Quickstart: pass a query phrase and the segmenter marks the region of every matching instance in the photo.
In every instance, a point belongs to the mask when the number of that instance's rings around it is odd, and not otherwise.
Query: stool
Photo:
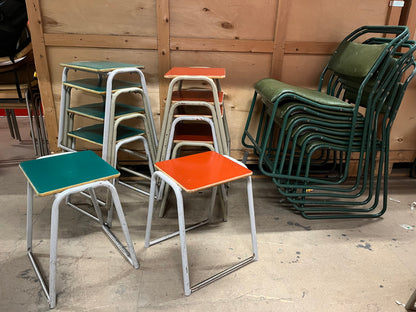
[[[56,267],[59,211],[60,203],[70,195],[88,190],[103,231],[116,246],[122,254],[135,269],[139,267],[124,215],[116,189],[110,181],[121,174],[92,151],[84,151],[82,152],[64,153],[23,162],[19,165],[28,180],[27,187],[27,250],[30,261],[40,282],[49,304],[50,308],[54,308],[56,304]],[[32,249],[32,222],[33,200],[33,190],[39,196],[56,195],[52,206],[51,221],[50,253],[49,270],[49,288],[46,284],[37,264]],[[104,221],[93,189],[98,187],[105,187],[111,194],[127,245],[127,250],[112,232]]]
[[[242,163],[228,156],[222,155],[214,151],[210,151],[155,163],[155,167],[159,170],[152,175],[146,231],[145,236],[145,248],[178,235],[180,236],[184,290],[185,295],[188,296],[193,292],[225,276],[258,259],[254,210],[251,175],[252,171],[248,170]],[[208,220],[202,222],[189,228],[185,228],[184,209],[182,190],[189,193],[193,193],[208,188],[212,188],[211,204],[210,211],[213,209],[218,186],[241,178],[247,178],[247,190],[251,232],[252,248],[253,255],[223,271],[193,286],[190,285],[186,241],[185,232],[208,223]],[[162,237],[156,240],[150,241],[150,236],[156,187],[156,183],[158,178],[170,185],[176,194],[179,227],[179,231]]]

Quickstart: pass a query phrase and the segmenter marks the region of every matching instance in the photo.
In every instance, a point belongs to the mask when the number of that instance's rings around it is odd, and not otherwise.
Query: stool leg
[[[218,190],[218,187],[216,186],[212,188],[211,192],[211,203],[209,213],[209,219],[211,220],[213,218],[213,214],[215,206],[216,195]]]
[[[98,221],[101,225],[105,223],[104,222],[102,212],[100,207],[96,196],[95,191],[93,188],[89,188],[91,189],[88,189],[88,192],[97,216],[98,220]]]
[[[128,229],[126,220],[124,215],[119,197],[117,192],[113,184],[108,181],[104,181],[102,185],[106,187],[110,190],[112,198],[117,214],[124,235],[126,240],[127,245],[127,249],[129,254],[125,254],[123,246],[120,244],[114,235],[110,235],[109,237],[115,239],[112,240],[127,259],[131,263],[135,269],[139,268],[139,264],[136,256],[131,238]],[[112,234],[109,230],[105,224],[101,225],[107,235]]]
[[[56,305],[52,305],[50,298],[50,294],[44,278],[41,273],[37,264],[34,256],[32,252],[32,247],[33,235],[32,237],[33,229],[33,190],[29,182],[27,184],[27,251],[28,257],[38,279],[42,287],[42,289],[46,297],[50,307],[52,308]]]
[[[179,233],[181,245],[182,267],[183,272],[184,292],[186,296],[189,296],[191,293],[189,277],[189,270],[188,263],[187,250],[185,232],[186,231],[185,224],[184,214],[183,201],[181,191],[177,191],[175,188],[175,192],[177,200],[178,221],[179,225]]]
[[[151,181],[151,186],[149,200],[149,204],[147,222],[145,237],[145,247],[148,247],[159,242],[175,236],[179,234],[180,238],[183,275],[184,289],[185,295],[188,296],[191,294],[188,263],[186,242],[185,233],[188,229],[185,228],[184,212],[183,205],[183,201],[182,192],[180,188],[177,184],[172,181],[164,174],[157,170],[153,175]],[[153,214],[154,203],[156,188],[156,181],[158,176],[162,178],[165,182],[171,186],[175,193],[177,201],[178,220],[179,226],[179,233],[176,232],[165,236],[159,239],[150,242],[151,225]]]
[[[27,243],[27,250],[28,252],[32,252],[32,240],[33,242],[32,235],[33,231],[32,226],[33,203],[33,190],[29,182],[27,182],[27,225],[26,229]]]
[[[49,276],[49,297],[50,295],[49,304],[50,308],[54,308],[56,305],[56,269],[57,247],[58,232],[59,218],[59,207],[61,202],[66,196],[61,193],[57,194],[52,206],[51,218],[51,222],[50,253]]]
[[[257,261],[258,259],[257,241],[256,236],[256,228],[255,221],[254,204],[252,186],[252,180],[250,175],[247,179],[247,190],[248,200],[250,223],[251,232],[252,246],[254,260]]]
[[[147,248],[151,246],[150,239],[151,230],[153,214],[155,197],[157,190],[156,185],[158,177],[157,171],[156,173],[152,175],[150,187],[149,202],[148,210],[147,221],[145,236],[145,247]]]

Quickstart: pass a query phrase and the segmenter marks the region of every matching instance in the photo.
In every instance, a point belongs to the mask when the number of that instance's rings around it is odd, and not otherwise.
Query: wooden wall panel
[[[416,144],[416,107],[415,103],[416,95],[416,80],[412,81],[407,90],[398,114],[391,132],[390,149],[393,150],[415,150]]]
[[[64,1],[49,1],[43,0],[41,3],[43,18],[43,24],[45,33],[89,34],[114,35],[157,36],[156,23],[156,12],[155,1],[141,0],[117,1],[108,0],[92,1],[78,0]]]
[[[277,6],[277,1],[271,0],[230,0],[226,1],[218,0],[176,0],[171,2],[170,14],[171,16],[171,37],[231,39],[273,40],[274,32],[275,14]]]
[[[290,9],[288,13],[287,37],[287,41],[306,41],[329,42],[338,42],[344,38],[346,34],[363,25],[384,25],[388,8],[389,0],[354,0],[344,1],[322,0],[307,1],[301,0],[292,0]]]
[[[34,54],[37,65],[50,138],[57,136],[57,115],[59,108],[61,76],[62,69],[58,63],[79,60],[107,60],[142,64],[146,67],[144,71],[148,81],[151,100],[157,126],[167,88],[167,82],[162,75],[172,66],[200,66],[226,67],[227,76],[222,83],[225,92],[234,154],[242,150],[240,139],[253,92],[253,84],[260,79],[271,76],[292,84],[316,88],[319,76],[331,53],[344,36],[361,25],[395,23],[399,16],[398,12],[403,12],[400,17],[401,22],[412,26],[411,32],[415,33],[416,9],[411,1],[406,0],[405,9],[389,8],[389,0],[315,0],[259,0],[255,1],[183,0],[167,0],[89,1],[75,0],[67,2],[63,6],[62,1],[26,0],[31,17],[30,24],[33,29]],[[392,149],[396,158],[403,160],[416,150],[416,141],[412,135],[416,130],[416,126],[411,123],[416,114],[412,100],[416,95],[416,87],[413,83],[405,98],[392,134]]]
[[[286,83],[302,86],[311,88],[316,89],[319,83],[319,79],[322,72],[329,59],[330,55],[310,55],[294,54],[285,55],[282,71],[282,81]]]

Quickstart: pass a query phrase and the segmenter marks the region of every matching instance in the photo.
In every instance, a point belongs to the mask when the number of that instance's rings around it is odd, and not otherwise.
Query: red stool
[[[258,260],[253,196],[251,175],[252,171],[248,170],[244,164],[228,156],[225,156],[213,151],[201,153],[155,163],[155,166],[158,170],[152,175],[146,233],[145,236],[145,248],[178,235],[180,235],[184,287],[184,291],[186,296],[199,289],[227,275],[252,262]],[[189,193],[193,193],[208,188],[212,188],[211,207],[211,213],[214,206],[218,186],[242,178],[247,178],[247,190],[253,255],[225,270],[193,286],[190,285],[186,242],[185,233],[187,231],[208,223],[208,220],[203,221],[198,224],[185,229],[183,197],[182,196],[182,190]],[[169,234],[158,239],[150,241],[150,236],[153,213],[154,201],[156,194],[156,183],[158,178],[170,185],[174,191],[176,196],[177,204],[179,231],[174,233]]]

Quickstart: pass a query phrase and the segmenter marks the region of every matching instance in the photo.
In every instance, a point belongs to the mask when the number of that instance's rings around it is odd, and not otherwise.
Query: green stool
[[[27,187],[27,250],[29,258],[49,303],[50,308],[54,308],[56,304],[56,291],[55,286],[59,211],[60,202],[72,194],[88,190],[99,221],[104,232],[136,270],[139,266],[128,230],[127,225],[117,192],[115,188],[110,181],[120,175],[118,171],[103,160],[92,151],[79,152],[58,154],[24,162],[19,165],[28,180]],[[32,252],[32,226],[33,190],[39,196],[56,195],[52,206],[51,221],[50,255],[49,274],[49,287],[47,286],[38,266],[35,261],[35,257]],[[127,249],[123,246],[104,221],[94,190],[98,187],[105,187],[111,194],[127,245]]]

